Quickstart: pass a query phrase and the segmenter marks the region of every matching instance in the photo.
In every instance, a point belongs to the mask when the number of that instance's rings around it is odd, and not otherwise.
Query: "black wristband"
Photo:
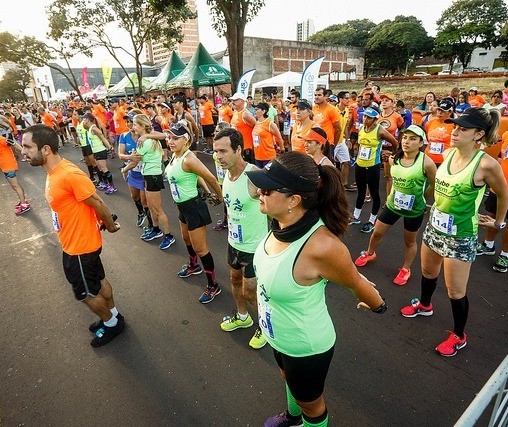
[[[387,310],[387,306],[385,302],[383,300],[383,302],[378,308],[374,309],[372,309],[373,312],[378,314],[382,314]]]

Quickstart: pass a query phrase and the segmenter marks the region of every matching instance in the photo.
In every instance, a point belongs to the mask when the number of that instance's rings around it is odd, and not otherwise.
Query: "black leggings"
[[[379,192],[380,176],[380,170],[381,164],[368,167],[362,167],[357,164],[355,168],[355,177],[358,193],[355,207],[360,210],[364,203],[367,187],[368,186],[373,202],[372,211],[372,215],[377,215],[381,204]]]

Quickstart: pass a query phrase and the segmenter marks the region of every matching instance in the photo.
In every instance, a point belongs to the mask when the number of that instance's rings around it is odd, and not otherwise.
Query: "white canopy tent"
[[[261,89],[267,87],[283,87],[283,99],[288,98],[289,88],[300,87],[302,74],[300,73],[288,71],[284,73],[265,80],[263,80],[253,84],[252,86],[251,94],[254,98],[255,90],[259,88]],[[318,78],[317,84],[324,87],[329,88],[328,76]],[[310,101],[312,104],[312,100],[307,100]]]
[[[53,101],[59,101],[66,100],[70,98],[70,96],[68,93],[61,89],[58,89],[54,95],[48,100]]]

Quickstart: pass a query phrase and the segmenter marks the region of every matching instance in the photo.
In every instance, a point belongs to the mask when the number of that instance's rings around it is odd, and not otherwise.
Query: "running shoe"
[[[219,231],[223,230],[228,229],[228,225],[227,221],[219,220],[218,220],[216,224],[213,228],[213,230],[218,231]]]
[[[501,273],[506,273],[508,270],[508,257],[503,255],[499,255],[499,256],[494,266],[493,265],[493,270],[494,270]]]
[[[353,216],[352,215],[349,221],[349,225],[356,225],[361,224],[361,220],[356,218]]]
[[[419,298],[413,298],[411,301],[411,305],[404,307],[400,310],[402,315],[407,318],[413,318],[419,315],[424,316],[431,316],[433,313],[433,307],[430,303],[428,307],[421,304]]]
[[[90,343],[92,347],[99,347],[104,345],[108,343],[119,334],[124,331],[125,323],[122,321],[118,321],[116,326],[112,327],[108,327],[104,326],[104,325],[95,332],[95,336]]]
[[[296,416],[296,417],[289,415],[286,409],[286,411],[280,414],[271,417],[267,419],[263,425],[263,427],[303,427],[303,421],[301,416]]]
[[[96,188],[101,191],[104,191],[108,189],[108,185],[106,183],[102,182],[100,182],[97,186]]]
[[[137,215],[137,219],[136,224],[137,227],[141,227],[146,219],[147,217],[146,213],[141,213]]]
[[[245,320],[241,320],[236,311],[233,311],[232,317],[228,315],[223,317],[222,322],[220,326],[222,330],[228,332],[233,331],[240,328],[248,328],[253,325],[253,321],[249,313]]]
[[[457,351],[463,348],[467,345],[467,337],[465,333],[463,339],[460,338],[451,331],[448,338],[437,346],[436,346],[435,350],[442,356],[447,357],[451,357],[456,355]]]
[[[169,248],[176,240],[174,236],[165,236],[159,247],[161,250],[165,250]]]
[[[398,275],[394,278],[393,283],[399,286],[401,286],[405,285],[411,276],[411,272],[409,269],[401,268],[400,267]]]
[[[116,186],[112,185],[108,185],[107,189],[105,190],[105,194],[109,195],[114,193],[118,191]]]
[[[476,254],[477,256],[488,255],[490,256],[495,255],[496,251],[495,249],[495,245],[491,248],[488,247],[484,242],[477,244]]]
[[[25,202],[20,204],[16,207],[15,212],[16,215],[20,215],[30,210],[31,207],[30,206],[29,202],[25,201]]]
[[[255,350],[263,348],[266,345],[267,341],[263,335],[261,330],[259,326],[258,326],[253,336],[249,342],[249,346]]]
[[[152,232],[153,228],[149,226],[145,226],[144,228],[143,226],[143,234],[139,237],[144,240],[146,236],[147,237]]]
[[[157,231],[153,230],[144,237],[141,238],[145,241],[150,241],[155,239],[160,238],[164,236],[164,234],[161,230]]]
[[[351,184],[348,184],[344,185],[345,192],[346,191],[352,192],[357,191],[357,187],[355,185]]]
[[[377,256],[375,252],[374,253],[370,254],[366,251],[362,251],[360,256],[354,262],[356,266],[361,267],[365,266],[368,262],[373,261],[375,260]]]
[[[199,302],[203,304],[205,304],[209,303],[214,300],[215,297],[221,293],[221,288],[216,282],[214,287],[208,286],[207,286],[205,290],[199,298]]]
[[[94,333],[99,329],[103,327],[104,325],[103,321],[99,319],[99,320],[89,325],[89,330]],[[120,323],[120,321],[124,322],[124,316],[119,313],[118,314],[116,317]]]
[[[360,231],[364,233],[369,234],[374,230],[375,226],[370,221],[365,223],[364,223]]]
[[[182,270],[177,273],[177,275],[181,278],[186,278],[191,276],[192,275],[196,275],[201,274],[203,270],[199,264],[193,265],[187,264],[182,265]]]

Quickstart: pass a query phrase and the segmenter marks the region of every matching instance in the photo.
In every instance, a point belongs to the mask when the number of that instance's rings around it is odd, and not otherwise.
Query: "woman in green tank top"
[[[169,132],[170,139],[168,144],[170,151],[174,154],[166,168],[166,173],[171,189],[171,194],[178,208],[181,233],[189,254],[189,261],[177,275],[182,278],[202,273],[202,270],[197,261],[198,256],[201,260],[207,279],[207,285],[199,300],[203,305],[210,302],[222,291],[215,278],[214,261],[207,244],[206,226],[212,222],[206,203],[198,196],[197,184],[204,188],[207,193],[208,200],[212,205],[217,205],[223,202],[221,187],[215,177],[190,149],[192,141],[192,135],[189,124],[186,120],[181,120],[170,125]],[[215,191],[213,195],[208,192],[207,183]]]
[[[390,172],[392,179],[392,189],[387,198],[386,204],[382,209],[375,224],[374,232],[370,239],[368,249],[362,253],[355,261],[355,265],[361,267],[376,259],[376,250],[390,228],[400,217],[404,217],[404,262],[393,282],[397,285],[401,286],[406,284],[411,274],[410,268],[417,254],[417,244],[416,240],[419,229],[423,221],[426,204],[426,200],[433,193],[436,170],[435,163],[421,151],[425,138],[425,131],[417,125],[412,125],[402,131],[402,139],[400,148],[394,155],[389,157]],[[425,191],[425,185],[428,180],[429,185]]]
[[[326,306],[324,287],[328,281],[339,283],[350,289],[361,302],[361,306],[369,308],[378,313],[384,313],[386,306],[371,282],[359,274],[352,261],[348,250],[339,238],[348,227],[347,201],[339,172],[335,167],[317,165],[311,157],[299,152],[286,153],[271,161],[261,170],[247,172],[248,177],[259,190],[261,212],[272,217],[271,232],[260,243],[254,255],[254,263],[258,285],[257,292],[259,324],[265,337],[274,350],[274,354],[286,383],[288,410],[268,419],[264,425],[297,425],[303,421],[305,426],[328,426],[328,417],[323,392],[328,368],[332,358],[335,341],[335,331]]]
[[[508,205],[508,191],[500,165],[496,160],[480,150],[481,143],[490,144],[496,141],[500,114],[496,111],[489,112],[482,108],[471,108],[457,118],[447,120],[455,125],[451,135],[451,148],[442,153],[444,160],[438,169],[436,175],[434,197],[435,201],[430,213],[430,218],[423,235],[423,242],[421,250],[421,298],[412,300],[410,305],[401,309],[401,313],[404,317],[429,316],[433,314],[431,299],[442,267],[444,267],[445,284],[451,304],[454,322],[453,330],[447,339],[436,346],[435,350],[442,356],[451,357],[467,344],[467,338],[464,331],[467,321],[469,305],[466,293],[471,265],[475,259],[478,240],[478,226],[505,228],[504,218]],[[477,215],[486,185],[490,186],[498,195],[496,219]]]

